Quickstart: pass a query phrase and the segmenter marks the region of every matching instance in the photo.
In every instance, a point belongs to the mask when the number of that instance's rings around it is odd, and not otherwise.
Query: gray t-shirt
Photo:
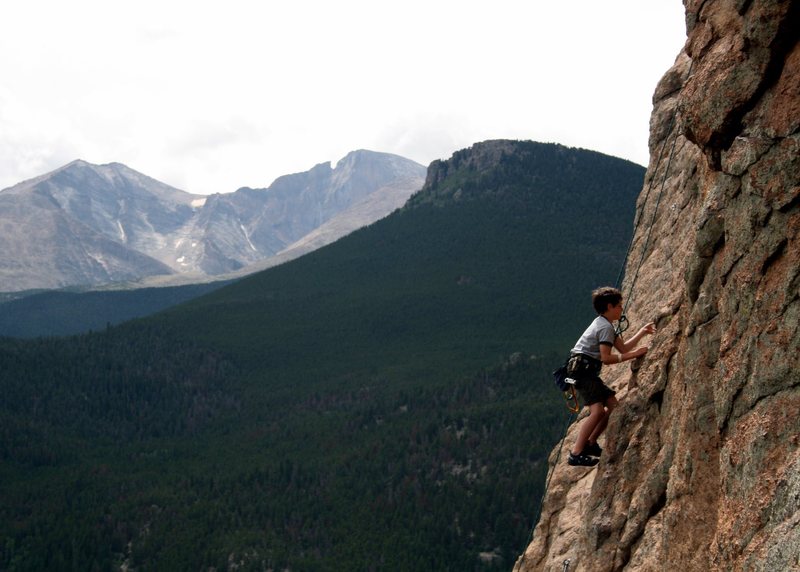
[[[613,346],[616,336],[615,330],[613,325],[609,320],[602,316],[598,316],[583,333],[571,351],[572,354],[582,354],[590,356],[600,360],[600,345],[605,344]]]

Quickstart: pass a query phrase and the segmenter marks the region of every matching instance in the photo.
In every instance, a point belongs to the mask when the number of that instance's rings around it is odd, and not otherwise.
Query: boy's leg
[[[572,455],[577,455],[581,454],[588,441],[598,424],[604,420],[607,416],[603,402],[598,402],[589,405],[590,413],[589,417],[585,419],[579,431],[578,437],[572,450]]]
[[[587,443],[595,444],[600,435],[601,435],[607,426],[610,414],[618,404],[616,397],[612,396],[606,399],[603,410],[603,417],[599,421],[587,439]]]

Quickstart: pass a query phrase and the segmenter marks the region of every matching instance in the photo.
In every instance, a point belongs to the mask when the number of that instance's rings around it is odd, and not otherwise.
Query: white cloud
[[[242,186],[266,186],[278,175],[305,170],[317,162],[337,160],[353,149],[367,148],[398,153],[425,163],[483,139],[508,137],[558,142],[589,148],[646,163],[650,98],[659,78],[672,63],[684,42],[683,9],[679,0],[597,2],[585,0],[559,2],[444,0],[409,0],[401,4],[359,0],[258,3],[234,0],[225,3],[175,0],[120,2],[46,0],[5,6],[0,33],[0,189],[78,158],[97,163],[117,161],[193,193],[228,192]]]

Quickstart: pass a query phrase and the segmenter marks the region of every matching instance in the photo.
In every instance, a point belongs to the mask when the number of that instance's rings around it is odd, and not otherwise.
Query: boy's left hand
[[[644,335],[653,334],[656,332],[656,326],[654,322],[650,322],[641,328],[640,332]]]

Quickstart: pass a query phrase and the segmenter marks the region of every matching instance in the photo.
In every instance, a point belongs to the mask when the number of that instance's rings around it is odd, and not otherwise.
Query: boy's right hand
[[[634,357],[637,358],[642,356],[646,354],[648,349],[645,345],[634,350],[633,351]]]

